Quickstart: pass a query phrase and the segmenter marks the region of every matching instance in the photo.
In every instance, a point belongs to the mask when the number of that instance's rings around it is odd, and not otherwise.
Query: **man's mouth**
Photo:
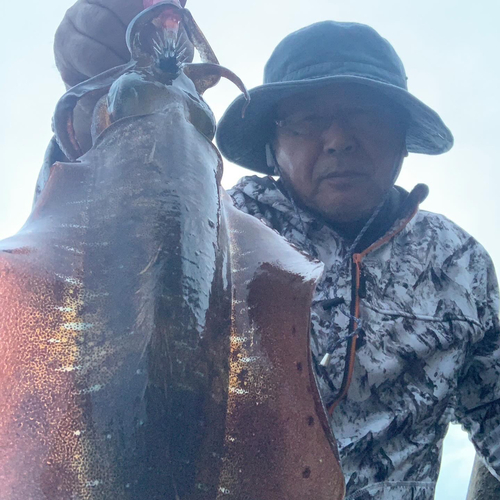
[[[366,177],[366,173],[357,171],[334,171],[336,172],[332,172],[322,175],[319,179],[320,181],[328,179],[334,179],[355,178]]]

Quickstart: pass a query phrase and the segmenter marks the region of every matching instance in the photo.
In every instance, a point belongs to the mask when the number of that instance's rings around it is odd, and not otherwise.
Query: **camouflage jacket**
[[[469,433],[477,449],[493,473],[500,475],[500,333],[498,321],[498,290],[493,264],[483,247],[468,234],[443,216],[418,209],[418,187],[407,197],[409,201],[385,236],[357,256],[358,265],[347,255],[349,245],[330,227],[301,208],[294,207],[272,178],[244,177],[230,192],[237,208],[258,218],[276,230],[291,243],[322,261],[326,265],[312,307],[312,346],[320,391],[327,405],[341,388],[354,301],[358,301],[361,333],[357,343],[352,381],[347,394],[334,411],[331,421],[338,443],[347,485],[347,500],[429,500],[433,498],[439,469],[443,439],[450,421],[458,421]],[[334,350],[327,369],[319,363],[327,352]]]

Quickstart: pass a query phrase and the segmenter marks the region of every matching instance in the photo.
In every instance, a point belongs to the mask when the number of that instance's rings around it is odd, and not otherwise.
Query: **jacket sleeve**
[[[479,455],[492,474],[500,481],[500,332],[498,312],[499,304],[498,284],[493,264],[488,254],[478,244],[477,251],[471,257],[472,292],[476,299],[477,310],[479,323],[483,326],[477,341],[468,346],[468,354],[462,375],[458,382],[458,396],[455,414],[457,419],[467,431]]]

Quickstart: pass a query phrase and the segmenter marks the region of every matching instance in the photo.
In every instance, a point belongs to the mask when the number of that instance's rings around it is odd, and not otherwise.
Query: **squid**
[[[5,500],[291,500],[342,500],[344,487],[335,441],[313,374],[309,347],[310,303],[322,266],[299,252],[261,222],[236,210],[220,185],[223,160],[212,142],[216,121],[201,94],[225,75],[246,92],[239,78],[221,66],[184,5],[172,0],[152,3],[131,22],[126,37],[132,61],[74,86],[59,100],[54,117],[54,131],[64,157],[53,164],[29,218],[19,233],[0,243],[0,499]],[[99,96],[92,120],[92,147],[83,152],[72,125],[72,110],[89,92]],[[184,58],[190,51],[177,42],[181,24],[203,60],[197,65]]]

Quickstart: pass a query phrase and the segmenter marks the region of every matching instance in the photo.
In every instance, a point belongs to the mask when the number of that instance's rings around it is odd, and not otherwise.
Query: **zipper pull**
[[[319,364],[323,367],[328,367],[331,361],[331,355],[330,353],[326,353],[323,357]]]

